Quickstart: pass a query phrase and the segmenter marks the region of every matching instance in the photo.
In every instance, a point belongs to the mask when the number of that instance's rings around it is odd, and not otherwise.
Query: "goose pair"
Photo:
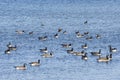
[[[26,70],[27,68],[26,64],[27,65],[25,62],[22,66],[15,66],[15,69],[20,70]],[[39,66],[40,64],[40,60],[36,61],[38,62],[31,62],[29,63],[31,67],[32,66]]]

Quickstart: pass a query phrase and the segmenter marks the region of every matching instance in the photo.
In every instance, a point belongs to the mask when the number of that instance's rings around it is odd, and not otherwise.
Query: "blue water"
[[[120,47],[120,31],[119,33],[120,28],[119,24],[120,24],[120,0],[55,0],[0,0],[0,80],[103,80],[120,80],[120,53],[119,49]],[[90,51],[96,51],[101,48],[103,56],[109,53],[108,49],[108,45],[112,45],[112,46],[117,48],[119,50],[114,54],[113,55],[113,59],[108,64],[104,63],[97,63],[97,57],[91,56]],[[82,51],[81,47],[84,43],[88,43],[89,48],[85,50],[88,54],[88,61],[82,60],[80,56],[74,56],[66,53],[66,49],[61,46],[62,43],[73,43],[72,48],[73,47],[75,51]],[[45,47],[48,47],[48,50],[54,52],[54,58],[43,58],[39,55],[43,54],[38,50]],[[88,31],[90,32],[89,36],[93,36],[93,40],[89,41],[85,40],[85,38],[76,38],[75,31],[79,31],[82,33]],[[6,45],[10,42],[18,47],[16,51],[12,51],[10,55],[5,54],[4,52],[7,48]],[[55,39],[53,35],[57,33],[57,28],[61,28],[67,31],[66,35],[59,33],[60,35],[58,39]],[[13,66],[22,65],[27,62],[27,70],[23,71],[15,69]],[[37,59],[41,59],[41,65],[38,67],[31,67],[28,63],[39,60]],[[38,38],[40,36],[45,36],[45,35],[49,36],[47,41],[39,41]],[[17,30],[25,30],[24,34],[20,35],[15,32]],[[95,38],[95,34],[101,34],[102,38],[97,40]],[[31,31],[34,31],[33,35],[27,34]],[[89,24],[83,24],[87,20]],[[44,24],[44,26],[41,25]]]

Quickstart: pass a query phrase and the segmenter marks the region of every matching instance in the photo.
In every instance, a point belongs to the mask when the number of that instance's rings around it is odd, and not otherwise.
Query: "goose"
[[[80,52],[73,52],[73,55],[80,56],[86,55],[85,54],[84,50]]]
[[[53,56],[53,54],[51,53],[45,53],[41,55],[42,57],[47,58],[52,58]]]
[[[26,32],[23,30],[17,30],[16,33],[18,34],[22,34]]]
[[[38,37],[39,40],[43,40],[43,41],[47,40],[47,36],[42,36],[44,37]]]
[[[91,52],[91,55],[96,56],[100,56],[101,54],[101,50],[100,48],[98,52]]]
[[[63,47],[68,48],[72,46],[72,44],[61,44]]]
[[[58,38],[60,36],[56,33],[54,36],[54,38]]]
[[[24,66],[15,66],[15,69],[20,70],[26,70],[27,69],[26,64],[25,62],[23,65]]]
[[[94,37],[90,36],[85,39],[87,40],[92,40],[93,38]]]
[[[33,31],[29,32],[29,35],[32,35],[33,33]]]
[[[110,61],[109,55],[106,55],[106,57],[104,57],[98,56],[100,57],[96,60],[99,62],[106,62]]]
[[[9,50],[8,48],[6,51],[5,49],[5,54],[10,54],[11,52],[10,48]]]
[[[71,53],[72,55],[73,51],[74,53],[73,48],[69,49],[71,50],[67,50],[67,53]]]
[[[67,31],[64,31],[63,34],[67,34]]]
[[[58,32],[61,32],[63,30],[60,28],[59,27]]]
[[[83,56],[82,54],[82,58],[81,56],[82,60],[87,60],[88,59],[87,54],[86,52]]]
[[[87,43],[86,43],[80,47],[84,48],[82,49],[87,49],[88,47]]]
[[[96,33],[96,37],[97,39],[101,38],[101,35],[97,34]]]
[[[48,52],[47,47],[43,48],[45,49],[40,49],[41,52]]]
[[[76,37],[79,38],[83,37],[85,35],[80,34],[76,34]]]
[[[78,35],[81,33],[78,31],[76,31],[75,34]]]
[[[9,44],[7,44],[8,49],[9,47],[13,47],[13,46],[10,41]]]
[[[39,66],[40,64],[40,59],[36,62],[30,62],[29,64],[32,66]]]
[[[117,52],[117,48],[112,48],[110,44],[109,47],[110,54],[112,51],[112,53]]]
[[[13,47],[9,47],[10,50],[15,50],[13,51],[17,50],[17,46],[16,45]]]
[[[89,21],[85,21],[84,24],[87,24],[88,22]]]
[[[90,33],[88,32],[84,32],[84,35],[88,35]]]

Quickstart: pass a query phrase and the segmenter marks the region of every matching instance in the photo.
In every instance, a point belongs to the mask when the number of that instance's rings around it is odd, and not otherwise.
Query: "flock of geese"
[[[98,49],[100,50],[94,52],[90,52],[91,55],[94,56],[98,56],[97,61],[98,62],[106,62],[106,63],[112,60],[112,54],[116,52],[117,52],[117,48],[115,48],[110,45],[108,46],[109,48],[109,52],[110,54],[103,57],[101,53],[101,49]],[[88,61],[88,55],[87,55],[88,53],[84,51],[86,50],[79,51],[75,51],[72,47],[72,44],[71,43],[67,44],[69,43],[63,43],[65,44],[60,44],[62,47],[68,49],[65,51],[69,54],[76,56],[81,56],[81,59],[86,61],[87,59]],[[54,56],[53,53],[48,51],[47,47],[46,47],[42,49],[38,49],[44,54],[41,54],[42,57],[47,58],[52,58]],[[5,50],[5,54],[11,54],[11,51],[13,51],[17,50],[17,46],[12,44],[10,41],[7,45],[7,49]],[[76,32],[75,33],[76,37],[79,38],[85,37],[84,36],[89,34],[89,32],[85,32],[82,34],[78,31]],[[55,34],[54,37],[54,38],[58,39],[59,37],[59,33],[62,32],[63,34],[67,34],[67,31],[62,31],[64,30],[60,28],[56,31],[59,32]],[[28,64],[25,63],[21,66],[14,66],[15,69],[20,70],[25,70],[27,69],[26,65]],[[41,62],[40,63],[40,58],[38,61],[34,62],[30,62],[29,65],[32,66],[40,66]],[[48,36],[41,36],[43,37],[38,37],[38,40],[44,41],[48,39]],[[82,44],[81,47],[82,49],[86,49],[88,48],[88,44],[86,42],[83,46]],[[19,34],[23,34],[26,32],[23,30],[19,30],[21,31],[17,31],[15,32]],[[92,40],[94,38],[91,36],[89,36],[84,39],[88,40]],[[96,34],[96,38],[99,39],[102,37],[100,36],[102,35]],[[29,35],[32,35],[33,34],[33,30],[32,32],[29,32]],[[86,22],[88,21],[84,22],[84,24],[88,23]],[[67,48],[71,48],[72,49],[69,49]]]

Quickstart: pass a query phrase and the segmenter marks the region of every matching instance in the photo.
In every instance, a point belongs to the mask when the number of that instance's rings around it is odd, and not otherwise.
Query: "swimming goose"
[[[53,56],[53,54],[51,53],[45,53],[41,55],[42,57],[47,58],[52,58]]]
[[[87,24],[88,22],[89,21],[85,21],[84,24]]]
[[[13,47],[13,46],[10,41],[9,44],[7,44],[8,49],[9,47]]]
[[[81,33],[78,31],[74,33],[77,35],[79,35]]]
[[[82,49],[87,49],[88,47],[87,43],[86,43],[80,47],[84,48]]]
[[[33,33],[33,31],[29,32],[29,35],[32,35]]]
[[[58,38],[60,36],[56,33],[54,36],[54,38]]]
[[[48,52],[47,47],[43,48],[45,49],[40,49],[41,52]]]
[[[110,44],[109,46],[109,50],[111,54],[111,52],[114,52],[112,53],[117,52],[117,48],[112,48]]]
[[[83,37],[85,35],[81,34],[76,34],[76,37],[79,38]]]
[[[16,45],[12,47],[9,47],[10,50],[15,50],[13,51],[17,50],[17,46]]]
[[[15,66],[15,69],[20,70],[26,70],[27,69],[26,64],[25,62],[23,65],[24,66]]]
[[[16,33],[21,34],[25,33],[25,31],[23,30],[17,30]]]
[[[94,37],[90,36],[85,39],[87,40],[92,40],[93,38]]]
[[[61,44],[63,47],[68,48],[72,46],[72,44]]]
[[[101,35],[97,34],[96,33],[96,37],[97,39],[101,38]]]
[[[106,62],[110,61],[109,55],[106,55],[106,57],[104,57],[98,56],[100,57],[96,60],[99,62]]]
[[[69,49],[71,50],[67,50],[67,53],[71,53],[72,55],[73,51],[74,53],[73,48]]]
[[[59,27],[58,32],[61,32],[63,30],[60,28]]]
[[[34,62],[28,63],[32,66],[39,66],[40,64],[40,60],[37,61],[39,62]]]
[[[80,56],[86,55],[85,54],[84,50],[80,52],[73,52],[73,55]]]
[[[101,50],[100,48],[98,52],[91,52],[91,55],[96,56],[100,56],[101,54]]]
[[[47,36],[42,36],[44,37],[38,37],[39,40],[43,40],[43,41],[47,40]]]
[[[9,50],[8,48],[6,51],[5,49],[5,54],[10,54],[11,52],[10,48]]]
[[[67,31],[64,31],[63,34],[67,34]]]
[[[88,59],[87,54],[86,52],[83,56],[82,54],[82,58],[81,56],[82,60],[87,60]]]
[[[84,32],[84,35],[88,35],[90,33],[88,32]]]

